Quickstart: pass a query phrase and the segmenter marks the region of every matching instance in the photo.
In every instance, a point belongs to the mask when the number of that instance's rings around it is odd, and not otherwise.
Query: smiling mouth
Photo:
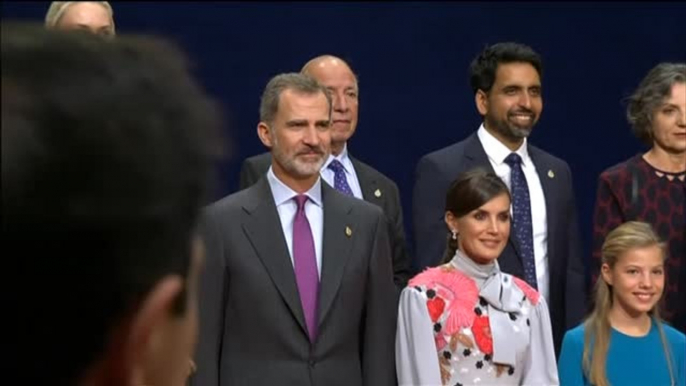
[[[498,247],[501,243],[501,241],[499,240],[481,240],[482,243],[486,246],[490,248],[494,248]]]
[[[648,301],[652,299],[654,295],[655,294],[639,293],[634,293],[634,294],[639,300],[644,301]]]
[[[511,118],[515,120],[530,121],[534,120],[534,116],[530,114],[511,114],[510,117]]]

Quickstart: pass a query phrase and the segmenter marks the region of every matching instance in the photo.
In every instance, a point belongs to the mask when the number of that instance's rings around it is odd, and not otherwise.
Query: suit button
[[[309,367],[314,368],[316,364],[315,360],[309,360],[308,365],[309,363]]]

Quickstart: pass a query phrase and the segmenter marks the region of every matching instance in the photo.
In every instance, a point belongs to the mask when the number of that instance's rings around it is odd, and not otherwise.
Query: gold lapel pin
[[[348,237],[351,237],[352,233],[352,229],[348,226],[346,226],[345,232]]]
[[[548,177],[550,178],[554,178],[555,176],[554,172],[551,170],[549,170],[548,173]]]
[[[374,193],[375,197],[379,198],[379,196],[380,198],[382,194],[380,190],[380,189],[376,189]]]

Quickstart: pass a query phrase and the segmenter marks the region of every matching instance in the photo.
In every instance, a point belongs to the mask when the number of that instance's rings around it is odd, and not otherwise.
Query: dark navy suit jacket
[[[540,149],[529,144],[528,152],[537,170],[545,196],[547,216],[547,249],[550,281],[549,304],[555,344],[558,354],[564,332],[580,323],[585,312],[586,294],[584,267],[571,172],[567,163]],[[439,264],[445,252],[448,231],[444,221],[446,193],[450,185],[462,172],[479,167],[494,172],[476,132],[462,141],[424,156],[420,159],[416,171],[413,195],[413,212],[414,236],[416,248],[414,266],[417,271]],[[498,261],[503,271],[523,278],[523,266],[517,243],[512,236]]]

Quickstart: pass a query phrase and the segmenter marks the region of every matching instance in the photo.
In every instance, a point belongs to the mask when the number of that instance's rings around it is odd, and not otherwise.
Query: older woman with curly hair
[[[667,282],[665,289],[665,302],[663,312],[665,319],[682,332],[686,332],[686,302],[677,300],[678,293],[686,290],[686,246],[685,242],[686,216],[684,205],[686,196],[686,63],[660,63],[649,72],[629,99],[627,117],[635,133],[650,149],[604,171],[599,177],[594,215],[592,275],[595,283],[601,264],[601,247],[604,239],[610,231],[626,221],[642,221],[651,224],[656,230],[660,238],[668,242],[668,257],[666,263]]]

